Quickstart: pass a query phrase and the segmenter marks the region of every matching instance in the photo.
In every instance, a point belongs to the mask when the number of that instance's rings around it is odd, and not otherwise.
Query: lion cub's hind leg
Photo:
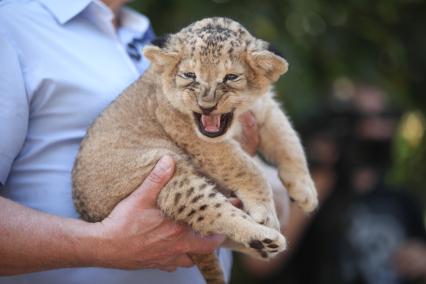
[[[203,177],[196,174],[192,166],[184,161],[177,162],[175,175],[172,179],[164,188],[161,192],[158,200],[158,204],[163,211],[169,216],[178,221],[182,221],[189,224],[194,230],[204,235],[213,233],[222,234],[250,249],[262,257],[267,259],[282,251],[286,248],[286,241],[279,231],[267,227],[257,223],[246,213],[232,205],[223,194],[219,192],[217,186],[213,184]]]
[[[201,154],[199,159],[204,161],[203,166],[212,178],[219,181],[226,188],[234,193],[243,202],[243,210],[256,222],[279,231],[280,227],[273,201],[272,190],[269,184],[261,171],[253,161],[239,146],[234,140],[226,143],[219,143],[211,145],[203,151],[199,151]]]

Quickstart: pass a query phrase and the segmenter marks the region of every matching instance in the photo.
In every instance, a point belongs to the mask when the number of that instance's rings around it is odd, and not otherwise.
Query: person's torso
[[[78,218],[71,198],[71,170],[82,139],[87,129],[98,115],[103,110],[129,85],[140,76],[138,69],[129,57],[119,37],[108,27],[110,23],[107,17],[91,2],[87,8],[77,16],[63,25],[59,24],[43,5],[50,1],[27,1],[23,0],[0,5],[0,22],[18,51],[27,92],[30,111],[27,136],[20,152],[13,164],[5,186],[0,192],[0,195],[32,208],[56,215],[67,217]],[[11,277],[0,277],[0,283],[91,283],[95,280],[104,283],[204,283],[197,268],[179,269],[173,273],[167,273],[155,270],[126,271],[94,268],[63,269]],[[229,251],[221,250],[221,260],[228,276],[231,259]]]

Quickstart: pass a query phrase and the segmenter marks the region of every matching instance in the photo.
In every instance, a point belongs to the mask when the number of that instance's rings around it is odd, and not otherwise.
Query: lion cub
[[[260,135],[260,152],[278,166],[279,174],[291,197],[308,213],[317,206],[316,191],[308,170],[303,150],[298,137],[288,120],[272,97],[271,84],[287,71],[287,61],[270,51],[268,43],[254,37],[239,23],[225,18],[209,18],[197,22],[161,40],[157,40],[144,49],[144,54],[152,63],[151,67],[112,104],[98,117],[83,141],[73,171],[73,195],[76,207],[84,220],[95,222],[104,219],[112,210],[118,202],[127,196],[139,186],[159,159],[168,153],[176,162],[176,173],[159,195],[158,205],[167,216],[189,224],[194,230],[202,234],[216,233],[225,235],[232,243],[233,248],[258,257],[268,259],[287,248],[285,238],[281,235],[270,186],[259,169],[233,138],[239,135],[238,115],[250,109],[257,119]],[[191,256],[209,283],[224,283],[223,276],[214,255]],[[234,193],[243,203],[243,209],[234,208],[224,195],[224,191]]]

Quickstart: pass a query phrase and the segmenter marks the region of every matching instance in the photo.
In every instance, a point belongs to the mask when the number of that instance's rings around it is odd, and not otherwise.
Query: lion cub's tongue
[[[221,116],[220,114],[216,115],[204,115],[204,113],[201,117],[201,121],[205,131],[210,132],[218,132],[220,128],[220,122]]]

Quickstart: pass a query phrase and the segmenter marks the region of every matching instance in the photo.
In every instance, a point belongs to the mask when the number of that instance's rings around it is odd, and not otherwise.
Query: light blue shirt
[[[111,22],[113,15],[111,10],[98,0],[74,0],[70,1],[50,0],[0,0],[0,182],[4,185],[0,190],[0,195],[35,209],[65,217],[78,218],[71,199],[71,170],[82,139],[87,129],[97,116],[104,109],[147,68],[148,62],[143,57],[140,61],[132,60],[126,51],[127,45],[134,38],[139,38],[139,49],[143,44],[150,26],[147,18],[128,8],[120,10],[121,25],[116,31]],[[94,283],[150,283],[204,283],[197,268],[179,269],[172,274],[155,270],[128,271],[92,268],[54,270],[11,277],[0,277],[0,283]],[[221,260],[228,278],[231,264],[229,251],[220,250]]]

